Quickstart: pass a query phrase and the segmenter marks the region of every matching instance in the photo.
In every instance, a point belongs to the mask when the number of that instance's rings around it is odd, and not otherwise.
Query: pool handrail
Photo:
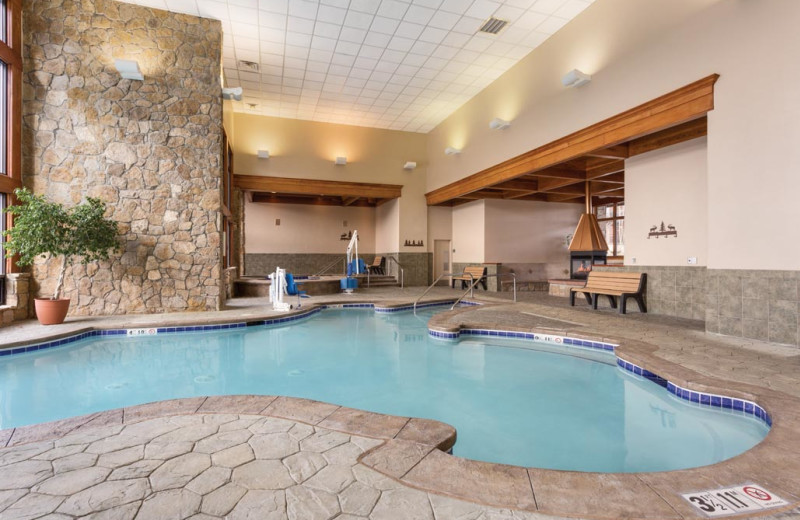
[[[431,285],[414,301],[413,308],[414,314],[416,314],[416,308],[418,303],[443,277],[448,276],[454,276],[454,273],[450,272],[445,272],[435,279]],[[470,290],[473,287],[474,277],[469,273],[466,274],[470,276],[471,281],[470,286]]]
[[[324,267],[324,268],[312,276],[320,276],[328,271],[335,266],[340,262],[342,262],[342,274],[346,273],[345,264],[345,258],[338,258]]]
[[[395,258],[392,256],[388,256],[384,257],[390,260],[396,264],[400,271],[400,277],[401,289],[405,288],[404,287],[404,268],[402,264]],[[388,266],[388,261],[387,263],[387,268]]]

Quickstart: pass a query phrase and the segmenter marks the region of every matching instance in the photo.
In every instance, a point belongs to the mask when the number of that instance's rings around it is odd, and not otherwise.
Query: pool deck
[[[790,505],[738,517],[800,519],[800,350],[792,347],[706,334],[701,323],[631,312],[623,317],[609,309],[591,310],[584,302],[571,309],[565,299],[521,292],[519,304],[507,301],[508,294],[475,292],[486,305],[461,309],[435,317],[428,326],[441,331],[475,328],[532,332],[618,343],[617,355],[689,389],[750,400],[764,406],[772,417],[773,427],[765,440],[750,451],[716,465],[664,473],[610,474],[542,470],[471,461],[445,454],[455,437],[451,427],[436,422],[374,414],[322,403],[284,397],[254,396],[194,398],[150,404],[0,432],[0,484],[0,518],[76,518],[98,512],[102,518],[326,518],[527,519],[565,517],[578,518],[705,518],[679,494],[747,484],[761,485]],[[128,328],[249,321],[276,317],[262,298],[244,298],[231,301],[228,309],[219,312],[70,319],[64,325],[44,327],[30,321],[0,329],[0,348],[78,333],[94,328]],[[304,308],[313,304],[371,302],[389,306],[412,302],[423,288],[361,290],[357,294],[321,296],[303,301]],[[436,288],[429,299],[453,298],[461,292]]]

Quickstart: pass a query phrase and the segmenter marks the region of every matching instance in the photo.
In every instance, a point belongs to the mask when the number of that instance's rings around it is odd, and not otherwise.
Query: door
[[[451,255],[451,240],[434,240],[434,256],[433,260],[434,266],[434,280],[444,273],[448,273],[452,272]],[[438,285],[450,285],[450,277],[445,277],[440,281]]]

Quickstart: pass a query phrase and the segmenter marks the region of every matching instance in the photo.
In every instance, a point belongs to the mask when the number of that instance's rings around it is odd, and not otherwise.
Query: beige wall
[[[688,265],[688,257],[695,257],[698,265],[707,265],[707,200],[708,196],[707,183],[706,139],[702,138],[637,156],[626,161],[625,253],[625,263],[629,265],[674,266]],[[678,232],[678,237],[647,238],[651,227],[662,223],[674,225]]]
[[[453,209],[450,207],[428,206],[427,217],[428,224],[427,237],[427,251],[433,253],[434,251],[434,240],[452,240],[453,228]]]
[[[247,254],[270,253],[345,253],[348,242],[340,239],[341,234],[358,229],[360,239],[358,244],[359,254],[375,252],[375,208],[309,205],[256,203],[246,202],[245,212],[247,223],[244,229]],[[280,225],[276,225],[275,220],[280,218]]]
[[[604,0],[593,5],[429,134],[429,191],[582,128],[713,73],[722,74],[716,86],[715,109],[709,113],[708,163],[708,266],[714,268],[787,269],[787,258],[800,258],[800,241],[781,239],[793,233],[791,224],[800,220],[800,206],[794,201],[800,188],[800,151],[796,121],[800,112],[800,98],[792,86],[800,82],[800,47],[797,43],[796,22],[800,17],[800,2],[789,0],[765,0],[758,2],[728,0]],[[577,89],[564,89],[560,84],[561,75],[576,67],[594,76],[590,84]],[[514,119],[511,129],[489,132],[487,122],[496,116]],[[461,156],[444,156],[443,149],[448,145],[464,147]]]
[[[387,251],[418,252],[418,248],[407,248],[402,245],[405,240],[424,239],[427,226],[425,201],[426,155],[426,135],[415,133],[260,116],[236,113],[234,117],[236,134],[235,147],[235,174],[274,176],[360,182],[398,184],[403,186],[402,196],[399,202],[397,221],[398,230],[392,233],[383,233],[383,241],[389,235],[393,243],[386,246]],[[256,156],[258,149],[268,149],[272,158],[260,161]],[[334,166],[336,156],[347,156],[346,166]],[[418,162],[414,171],[403,170],[403,165],[408,161]]]
[[[381,205],[376,208],[375,229],[375,237],[376,253],[392,253],[398,251],[400,220],[399,209],[400,211],[400,205],[398,200],[391,200]]]
[[[452,211],[452,248],[454,249],[453,258],[453,263],[481,263],[485,261],[485,201],[479,200],[454,207]]]
[[[504,263],[538,263],[553,264],[553,269],[547,276],[554,277],[562,275],[561,271],[565,268],[569,269],[569,254],[564,237],[574,231],[583,209],[583,205],[573,204],[501,200],[486,200],[485,209],[485,261]]]

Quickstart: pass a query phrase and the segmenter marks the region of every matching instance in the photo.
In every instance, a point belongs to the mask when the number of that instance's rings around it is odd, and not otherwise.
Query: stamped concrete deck
[[[593,312],[584,307],[569,308],[559,299],[530,294],[531,301],[511,304],[492,297],[490,305],[459,310],[434,318],[429,326],[450,331],[463,326],[535,331],[613,339],[627,359],[689,387],[749,398],[767,407],[775,425],[765,441],[746,453],[714,466],[673,472],[629,475],[564,472],[483,463],[453,457],[436,448],[447,448],[447,426],[423,423],[293,399],[261,397],[191,399],[151,405],[0,432],[0,476],[0,518],[37,518],[55,511],[53,518],[73,518],[105,511],[96,518],[188,518],[194,514],[263,518],[550,518],[554,515],[582,518],[703,518],[678,493],[749,483],[760,484],[792,503],[789,508],[768,511],[770,518],[800,518],[800,370],[800,351],[791,347],[705,335],[698,323],[634,314],[623,316],[607,311]],[[91,327],[107,328],[249,319],[271,314],[260,301],[235,301],[232,310],[196,315],[75,320],[56,329],[24,324],[0,331],[3,344],[28,341],[49,331],[60,335]],[[421,289],[361,291],[357,299],[388,302],[412,299]],[[330,435],[343,442],[323,452],[307,449],[307,438]],[[229,429],[239,432],[236,445],[220,444],[212,451],[203,447]],[[293,457],[316,460],[305,474],[292,473]],[[230,449],[240,463],[234,469],[226,458]],[[432,297],[448,297],[455,292],[437,289]],[[57,460],[83,460],[76,468]],[[219,480],[200,486],[210,475]]]

